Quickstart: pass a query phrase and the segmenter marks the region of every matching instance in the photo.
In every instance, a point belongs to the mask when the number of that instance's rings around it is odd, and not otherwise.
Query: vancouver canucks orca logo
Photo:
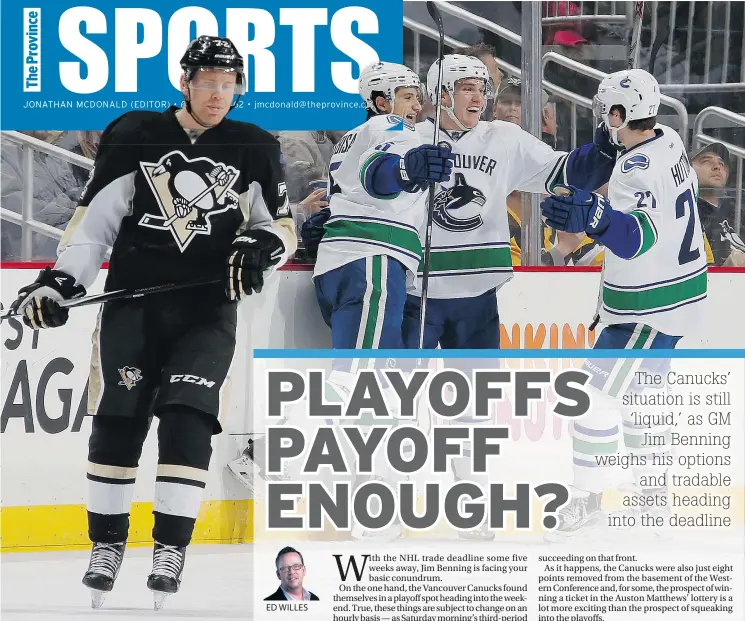
[[[179,151],[174,151],[165,155],[156,163],[141,162],[141,168],[159,205],[162,216],[147,214],[140,219],[140,225],[159,230],[170,230],[182,253],[198,234],[209,235],[211,231],[210,218],[215,215],[238,207],[238,195],[231,189],[240,174],[234,167],[225,165],[204,157],[189,160]]]
[[[473,230],[481,226],[483,222],[481,215],[479,214],[465,218],[458,218],[451,213],[471,203],[482,207],[486,201],[485,195],[478,189],[467,184],[463,173],[455,173],[455,184],[449,188],[445,188],[435,196],[433,220],[437,225],[446,230],[456,232],[464,232]]]

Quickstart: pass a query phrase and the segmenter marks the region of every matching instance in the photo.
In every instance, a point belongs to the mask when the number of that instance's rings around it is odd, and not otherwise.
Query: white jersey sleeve
[[[370,256],[383,255],[390,256],[402,262],[411,272],[416,273],[421,256],[421,247],[418,230],[426,215],[426,192],[420,191],[415,193],[401,192],[391,195],[378,196],[370,193],[364,184],[365,172],[375,160],[388,152],[401,156],[411,149],[421,145],[422,141],[414,126],[396,115],[382,115],[373,118],[346,134],[336,145],[329,167],[329,191],[331,216],[325,226],[325,235],[320,245],[314,275],[319,275],[355,260]]]
[[[408,201],[390,202],[394,198],[398,198],[399,194],[392,196],[376,196],[369,193],[364,186],[364,180],[367,169],[377,158],[389,153],[403,156],[407,151],[420,145],[422,140],[412,124],[404,124],[403,118],[393,115],[387,115],[373,118],[363,125],[347,134],[338,144],[332,156],[329,168],[332,187],[331,197],[339,193],[344,200],[362,204],[388,212],[397,212],[407,207]],[[345,142],[348,148],[344,150]]]
[[[505,143],[505,150],[512,155],[507,162],[509,169],[509,187],[515,190],[533,193],[549,193],[553,186],[566,181],[565,168],[568,153],[556,151],[531,134],[523,130],[517,125],[506,123],[507,127],[500,125],[500,131],[493,133]]]

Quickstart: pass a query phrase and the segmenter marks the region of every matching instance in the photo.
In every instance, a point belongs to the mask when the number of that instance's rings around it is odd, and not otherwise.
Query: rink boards
[[[88,307],[72,311],[66,327],[34,334],[16,321],[3,323],[2,390],[2,550],[71,549],[88,545],[85,515],[86,481],[84,476],[91,419],[86,414],[86,385],[91,347],[90,339],[98,308]],[[224,464],[239,455],[250,427],[250,351],[255,348],[328,348],[330,335],[319,314],[309,270],[284,270],[268,284],[261,296],[249,298],[240,308],[239,342],[221,419],[225,432],[214,439],[213,465],[193,539],[205,543],[237,543],[252,541],[252,503],[249,492],[228,474]],[[522,271],[500,293],[500,313],[504,348],[591,348],[595,335],[586,331],[595,311],[599,273],[594,271],[568,272]],[[699,339],[682,340],[680,348],[745,348],[745,338],[738,310],[741,306],[743,272],[726,271],[709,274],[709,317]],[[152,497],[156,464],[156,437],[151,431],[141,459],[131,518],[131,544],[151,543]],[[36,276],[30,269],[3,269],[2,298],[6,302],[15,298],[15,292]],[[105,277],[103,272],[91,292],[100,291]],[[555,474],[555,466],[545,463],[546,475]],[[532,435],[548,433],[553,430],[532,428]],[[567,433],[560,439],[571,450]]]

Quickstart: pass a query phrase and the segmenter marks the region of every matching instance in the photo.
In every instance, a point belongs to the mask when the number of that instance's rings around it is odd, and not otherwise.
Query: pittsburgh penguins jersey
[[[683,143],[676,131],[664,125],[656,125],[656,136],[624,152],[618,159],[610,180],[608,196],[612,209],[632,215],[637,221],[641,236],[639,248],[631,259],[619,258],[606,248],[605,253],[600,312],[600,321],[606,324],[641,323],[670,336],[683,336],[690,333],[701,320],[702,302],[707,296],[707,270],[705,246],[697,207],[698,179],[688,160]]]
[[[423,144],[413,125],[397,115],[379,115],[347,133],[335,146],[329,167],[329,190],[331,215],[325,226],[324,237],[319,246],[314,277],[358,259],[378,255],[387,255],[400,261],[412,274],[416,273],[421,256],[419,229],[426,216],[426,192],[420,191],[413,193],[401,192],[393,196],[375,196],[364,187],[365,172],[368,166],[384,152],[401,155]]]
[[[201,279],[223,279],[231,244],[237,235],[252,229],[264,229],[282,238],[285,249],[280,265],[296,250],[297,240],[282,171],[279,144],[270,134],[251,124],[224,119],[218,126],[191,135],[181,127],[175,115],[178,108],[172,107],[161,113],[143,111],[130,112],[113,121],[102,135],[94,165],[75,212],[60,243],[60,253],[55,268],[74,276],[79,284],[88,287],[94,282],[107,249],[112,248],[106,290],[145,287]]]
[[[440,141],[450,142],[455,160],[450,181],[437,187],[434,208],[428,296],[441,299],[473,297],[499,287],[513,277],[507,204],[507,197],[514,190],[545,194],[557,183],[564,183],[566,153],[557,152],[515,124],[501,121],[480,121],[476,127],[458,137],[444,129],[440,134]],[[434,135],[434,121],[428,119],[416,125],[424,143],[432,142]],[[420,293],[418,280],[416,294]]]

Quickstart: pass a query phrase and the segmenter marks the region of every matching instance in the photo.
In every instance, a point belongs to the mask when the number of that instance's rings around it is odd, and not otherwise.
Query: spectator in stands
[[[347,132],[341,131],[283,131],[276,134],[281,146],[285,167],[285,178],[292,211],[295,217],[298,236],[304,221],[315,212],[328,205],[326,197],[326,185],[328,178],[328,166],[335,143]],[[313,259],[300,249],[295,256],[296,260],[304,260]]]
[[[36,219],[56,228],[64,229],[76,208],[77,202],[90,174],[88,169],[72,164],[68,164],[73,181],[63,196],[45,205],[34,215]],[[99,141],[102,132],[96,131],[72,131],[61,133],[55,140],[53,144],[91,160],[95,159]]]
[[[521,125],[521,100],[522,96],[521,79],[510,77],[502,82],[493,106],[494,119],[505,121]],[[556,148],[557,127],[556,112],[556,104],[552,102],[547,92],[543,89],[541,93],[542,125],[542,140],[551,147]]]
[[[602,247],[583,233],[574,234],[555,230],[542,226],[542,256],[541,260],[544,265],[572,266],[577,265],[597,265],[602,263]],[[495,119],[521,125],[521,80],[510,77],[503,81],[494,105],[494,115]],[[521,265],[521,244],[522,192],[514,191],[507,197],[508,220],[510,231],[510,247],[513,266]],[[546,91],[542,91],[542,140],[555,149],[557,132],[556,107]]]
[[[290,202],[296,205],[307,197],[310,192],[311,182],[328,177],[328,165],[333,147],[325,132],[301,131],[284,131],[278,133],[277,137],[280,143],[285,165],[285,175]]]
[[[88,176],[88,171],[51,155],[35,151],[33,161],[33,219],[61,230],[65,228],[74,211],[80,194]],[[23,205],[23,167],[22,146],[5,140],[0,151],[2,161],[1,200],[2,207],[21,214]],[[87,157],[94,154],[100,132],[35,132],[24,132],[32,137],[78,153]],[[41,234],[33,234],[32,258],[36,260],[52,260],[56,259],[57,240]],[[10,236],[3,236],[3,260],[17,260],[21,258],[21,246],[20,227],[12,227]]]
[[[707,262],[712,265],[745,265],[745,228],[742,216],[739,231],[735,231],[735,202],[728,196],[726,191],[731,165],[731,156],[726,146],[721,143],[714,143],[700,148],[690,154],[689,158],[699,180],[698,210],[705,239]]]
[[[542,13],[543,17],[578,17],[577,21],[569,21],[566,23],[553,26],[544,27],[544,45],[559,45],[565,48],[574,48],[582,46],[590,42],[582,35],[582,24],[579,19],[582,14],[581,4],[573,2],[561,1],[544,1],[542,4]]]

